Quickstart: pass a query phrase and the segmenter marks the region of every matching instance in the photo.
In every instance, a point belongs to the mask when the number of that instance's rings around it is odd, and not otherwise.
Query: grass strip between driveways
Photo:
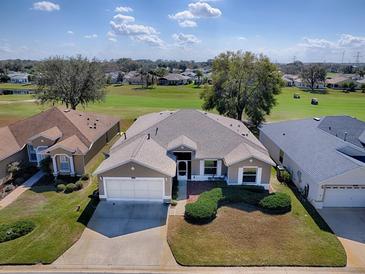
[[[57,193],[53,185],[42,185],[36,186],[22,194],[19,198],[6,208],[0,210],[0,223],[12,223],[21,220],[32,220],[36,225],[35,229],[30,233],[18,239],[6,242],[0,244],[0,264],[24,264],[51,263],[61,255],[79,239],[97,204],[89,197],[97,187],[95,178],[91,177],[91,181],[84,189],[69,194]],[[89,162],[86,168],[90,174],[96,168],[103,159],[103,154],[100,152]],[[116,138],[106,146],[101,150],[107,151]],[[81,207],[80,211],[76,211],[77,206]]]
[[[196,225],[186,222],[182,216],[170,216],[168,227],[168,241],[176,261],[181,265],[190,266],[344,266],[346,262],[346,253],[340,242],[320,217],[314,214],[310,215],[294,194],[291,189],[277,182],[276,178],[272,178],[274,190],[290,194],[292,201],[292,211],[282,215],[272,215],[261,212],[257,207],[242,203],[232,204],[222,207],[218,211],[217,218],[207,225]]]

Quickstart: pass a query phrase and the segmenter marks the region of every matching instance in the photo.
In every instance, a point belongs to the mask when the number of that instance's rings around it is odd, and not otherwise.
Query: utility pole
[[[343,64],[344,63],[345,51],[342,52],[341,64]]]
[[[362,56],[359,51],[355,54],[357,55],[352,56],[355,58],[355,63],[358,65],[360,63],[360,59]]]
[[[296,61],[296,56],[294,54],[293,59],[293,63],[297,62]]]

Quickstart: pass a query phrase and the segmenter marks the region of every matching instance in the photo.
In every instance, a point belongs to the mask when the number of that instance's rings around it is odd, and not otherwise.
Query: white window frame
[[[37,163],[37,159],[38,159],[37,154],[36,148],[33,145],[29,144],[27,146],[28,154],[28,158],[29,162],[33,163]],[[32,160],[31,155],[31,154],[35,154],[35,158],[37,158],[34,160]]]
[[[204,176],[217,176],[218,174],[218,160],[216,159],[205,159],[204,162]],[[214,167],[207,167],[211,169],[215,168],[216,170],[215,174],[211,173],[207,174],[209,173],[206,173],[205,169],[207,168],[206,166],[206,162],[208,161],[212,161],[216,162],[216,166]]]
[[[71,172],[71,165],[69,157],[66,155],[58,155],[59,157],[60,166],[59,169],[60,172]],[[64,164],[67,163],[68,167],[68,169],[62,169],[62,164]],[[62,160],[65,159],[64,161]]]
[[[241,179],[242,184],[257,184],[258,168],[257,166],[244,166],[242,170],[242,181]],[[252,175],[246,175],[246,176],[251,177],[255,177],[255,180],[252,182],[245,182],[243,181],[243,177],[245,176],[245,172],[244,174],[245,169],[255,169],[255,173],[256,172],[254,176]]]
[[[262,171],[262,167],[256,166],[243,166],[238,169],[238,182],[236,183],[243,185],[260,185],[261,183]],[[243,179],[243,172],[245,168],[252,168],[256,169],[256,177],[255,182],[244,182]]]

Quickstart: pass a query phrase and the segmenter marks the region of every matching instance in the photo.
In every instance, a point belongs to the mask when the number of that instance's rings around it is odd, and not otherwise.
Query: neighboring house
[[[158,84],[161,85],[184,85],[189,83],[190,78],[181,74],[174,73],[170,73],[162,77],[161,76],[158,80]]]
[[[357,80],[356,82],[358,87],[360,88],[364,83],[365,85],[365,79],[360,79],[362,80]]]
[[[350,77],[343,75],[339,75],[334,77],[326,79],[326,86],[330,88],[336,89],[337,88],[342,88],[344,83],[348,83],[353,82],[355,81],[350,78]]]
[[[224,180],[229,184],[236,185],[259,185],[268,189],[271,171],[271,166],[276,164],[270,158],[267,150],[254,136],[241,121],[197,110],[179,110],[177,111],[166,111],[144,115],[138,118],[121,139],[116,142],[111,149],[109,157],[98,167],[94,174],[98,175],[100,198],[110,200],[144,200],[166,202],[171,201],[172,179],[176,176],[177,180],[203,181]]]
[[[308,89],[311,87],[303,81],[299,75],[289,74],[284,74],[282,77],[283,82],[284,80],[285,85],[290,87],[294,86],[303,89]],[[324,89],[325,87],[324,83],[319,83],[313,88],[318,89]]]
[[[124,75],[123,82],[132,85],[141,85],[143,84],[143,80],[140,73],[136,71],[131,71]]]
[[[289,74],[284,74],[282,77],[283,82],[284,80],[285,86],[286,86],[290,87],[295,86],[294,81],[294,80],[298,78],[298,76],[297,75]]]
[[[365,207],[365,123],[349,116],[329,116],[321,118],[308,119],[265,124],[260,130],[260,141],[265,145],[275,162],[286,167],[291,174],[293,182],[302,191],[309,187],[308,199],[316,208],[329,207]]]
[[[15,83],[24,84],[29,83],[28,77],[29,75],[28,73],[16,72],[12,72],[8,74],[9,79],[10,77],[10,81],[11,83]]]
[[[122,82],[119,78],[119,74],[123,80],[124,73],[123,72],[115,71],[113,72],[109,72],[105,73],[105,76],[108,82],[108,83],[113,84],[117,84]]]
[[[46,157],[51,157],[53,170],[54,175],[83,175],[85,171],[85,166],[99,150],[119,132],[119,118],[53,107],[32,117],[16,122],[5,127],[0,128],[0,182],[6,175],[7,167],[9,163],[16,161],[29,162],[39,166],[41,161]]]

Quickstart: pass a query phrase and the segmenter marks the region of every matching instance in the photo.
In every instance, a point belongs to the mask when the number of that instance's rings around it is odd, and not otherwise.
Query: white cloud
[[[183,47],[187,47],[192,46],[201,42],[195,35],[191,34],[185,34],[181,33],[177,34],[176,33],[171,37],[174,39],[175,43],[176,46]]]
[[[118,22],[125,23],[131,23],[135,21],[135,18],[132,16],[125,15],[121,14],[118,14],[116,15],[112,18]]]
[[[365,37],[355,36],[354,36],[350,34],[342,34],[338,42],[338,45],[341,47],[347,47],[356,48],[365,47]]]
[[[68,29],[67,34],[73,35],[75,33],[71,30],[69,30]]]
[[[92,34],[88,35],[85,35],[84,38],[89,39],[93,39],[98,37],[98,35],[96,34]]]
[[[311,38],[304,37],[303,39],[304,43],[300,43],[299,45],[303,47],[310,48],[333,48],[337,47],[336,43],[334,43],[325,39]]]
[[[31,9],[37,10],[50,12],[58,10],[60,10],[60,5],[56,4],[52,2],[46,1],[40,1],[42,2],[37,2],[33,3],[33,8]]]
[[[107,34],[108,40],[113,42],[117,42],[117,38],[116,40],[117,35],[113,32],[112,31],[108,31]]]
[[[116,34],[125,35],[141,35],[145,34],[149,35],[154,34],[158,34],[156,30],[153,27],[144,25],[134,24],[129,24],[121,23],[119,24],[113,21],[110,22],[112,28]]]
[[[161,47],[161,48],[165,46],[165,44],[163,40],[157,35],[151,34],[143,34],[141,35],[136,35],[131,37],[132,39],[133,40],[146,43],[152,46],[154,46]]]
[[[199,2],[191,3],[188,5],[188,9],[180,12],[178,12],[172,15],[168,15],[169,19],[176,20],[181,27],[196,27],[197,25],[198,24],[194,21],[197,19],[204,18],[216,18],[221,16],[222,12],[217,8],[212,7],[212,6],[205,2],[197,1]]]
[[[184,21],[180,21],[178,22],[179,26],[187,28],[190,27],[190,28],[197,27],[197,23],[195,21],[191,20],[182,20]]]
[[[188,6],[190,12],[195,16],[199,18],[206,18],[217,17],[221,16],[222,12],[217,8],[215,8],[211,7],[208,3],[204,2],[197,2],[195,3],[190,3]]]
[[[242,36],[238,36],[240,37],[237,37],[237,39],[243,41],[247,40],[247,38]]]
[[[123,6],[120,6],[116,8],[115,11],[115,12],[120,13],[125,13],[132,12],[133,10],[132,8]]]

